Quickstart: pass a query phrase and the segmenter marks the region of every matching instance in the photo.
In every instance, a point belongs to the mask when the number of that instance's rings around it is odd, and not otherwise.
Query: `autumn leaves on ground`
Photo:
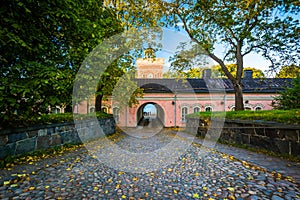
[[[55,155],[26,156],[15,161],[15,165],[9,164],[1,172],[1,180],[0,195],[1,199],[16,197],[23,199],[149,199],[153,198],[164,199],[218,199],[222,198],[233,199],[240,199],[244,198],[257,199],[285,198],[294,199],[300,198],[299,184],[293,181],[291,177],[285,177],[277,172],[269,172],[265,169],[239,160],[232,156],[202,147],[199,143],[194,143],[173,163],[154,171],[143,173],[133,173],[121,171],[109,167],[92,152],[85,149],[82,145],[62,148],[56,151]],[[165,135],[158,135],[147,138],[141,138],[147,145],[138,149],[136,153],[148,151],[153,152],[174,139],[182,140],[186,139],[167,132]],[[115,143],[129,151],[137,144],[130,144],[131,137],[123,133],[119,133],[108,138]],[[95,146],[95,150],[101,150],[103,146]],[[209,153],[202,156],[203,150]]]

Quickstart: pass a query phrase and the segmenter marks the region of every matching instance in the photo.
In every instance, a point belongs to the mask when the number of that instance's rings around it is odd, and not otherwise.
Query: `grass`
[[[229,111],[225,113],[223,112],[201,112],[190,114],[186,117],[189,118],[203,118],[205,119],[213,117],[224,117],[226,114],[226,119],[252,120],[271,121],[283,123],[288,124],[293,124],[295,125],[300,124],[300,109],[294,109],[290,110],[272,110],[250,111]]]

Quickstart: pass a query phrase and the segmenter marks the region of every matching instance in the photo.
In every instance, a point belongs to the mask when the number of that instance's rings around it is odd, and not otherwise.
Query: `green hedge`
[[[82,119],[94,116],[95,113],[85,114],[75,114],[73,117],[73,113],[60,113],[58,114],[43,114],[38,116],[34,116],[30,118],[25,118],[22,116],[17,116],[16,114],[15,118],[10,119],[9,123],[3,124],[1,124],[1,126],[0,130],[6,128],[15,128],[28,126],[35,125],[47,124],[58,123],[71,122],[74,120],[74,116],[78,119]],[[103,118],[112,117],[112,114],[108,114],[103,112],[97,112],[96,115],[97,118]]]
[[[230,119],[251,120],[257,120],[268,121],[272,121],[289,124],[300,124],[300,109],[294,109],[290,110],[271,110],[249,111],[229,111],[225,113],[223,112],[200,112],[187,115],[187,118],[211,118],[211,116],[216,117],[224,117],[224,115],[226,115],[226,119]]]

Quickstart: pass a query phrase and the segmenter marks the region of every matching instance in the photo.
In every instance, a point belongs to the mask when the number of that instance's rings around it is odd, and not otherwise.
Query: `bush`
[[[274,97],[274,99],[272,102],[272,107],[274,107],[276,109],[283,110],[296,109],[300,108],[300,76],[296,77],[298,78],[293,79],[291,88],[288,88],[278,96]]]
[[[61,113],[57,114],[42,114],[37,117],[33,116],[29,118],[25,118],[25,117],[19,115],[15,115],[15,117],[11,117],[5,124],[1,123],[0,130],[6,128],[13,128],[29,126],[34,125],[44,124],[61,123],[67,122],[71,122],[75,119],[72,117],[76,117],[76,119],[83,119],[87,117],[90,117],[94,115],[94,113],[86,114],[77,114],[73,116],[73,113]],[[112,115],[110,114],[105,113],[101,112],[97,112],[95,117],[99,118],[112,117]]]

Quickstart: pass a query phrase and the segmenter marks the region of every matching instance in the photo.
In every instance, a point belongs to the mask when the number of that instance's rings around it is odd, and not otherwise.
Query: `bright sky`
[[[190,42],[190,38],[183,31],[181,32],[169,29],[164,29],[163,37],[161,43],[162,43],[162,47],[161,51],[156,52],[156,56],[159,58],[165,58],[165,66],[164,71],[167,71],[170,65],[168,61],[170,56],[174,55],[176,51],[177,46],[182,42]],[[267,71],[270,64],[270,63],[261,56],[256,54],[250,54],[244,57],[244,67],[253,67],[262,70],[264,73],[266,69]],[[218,55],[222,55],[222,51],[224,51],[225,50],[220,47],[215,49],[215,54]],[[216,65],[216,64],[212,59],[208,58],[207,58],[211,66],[212,65]]]

